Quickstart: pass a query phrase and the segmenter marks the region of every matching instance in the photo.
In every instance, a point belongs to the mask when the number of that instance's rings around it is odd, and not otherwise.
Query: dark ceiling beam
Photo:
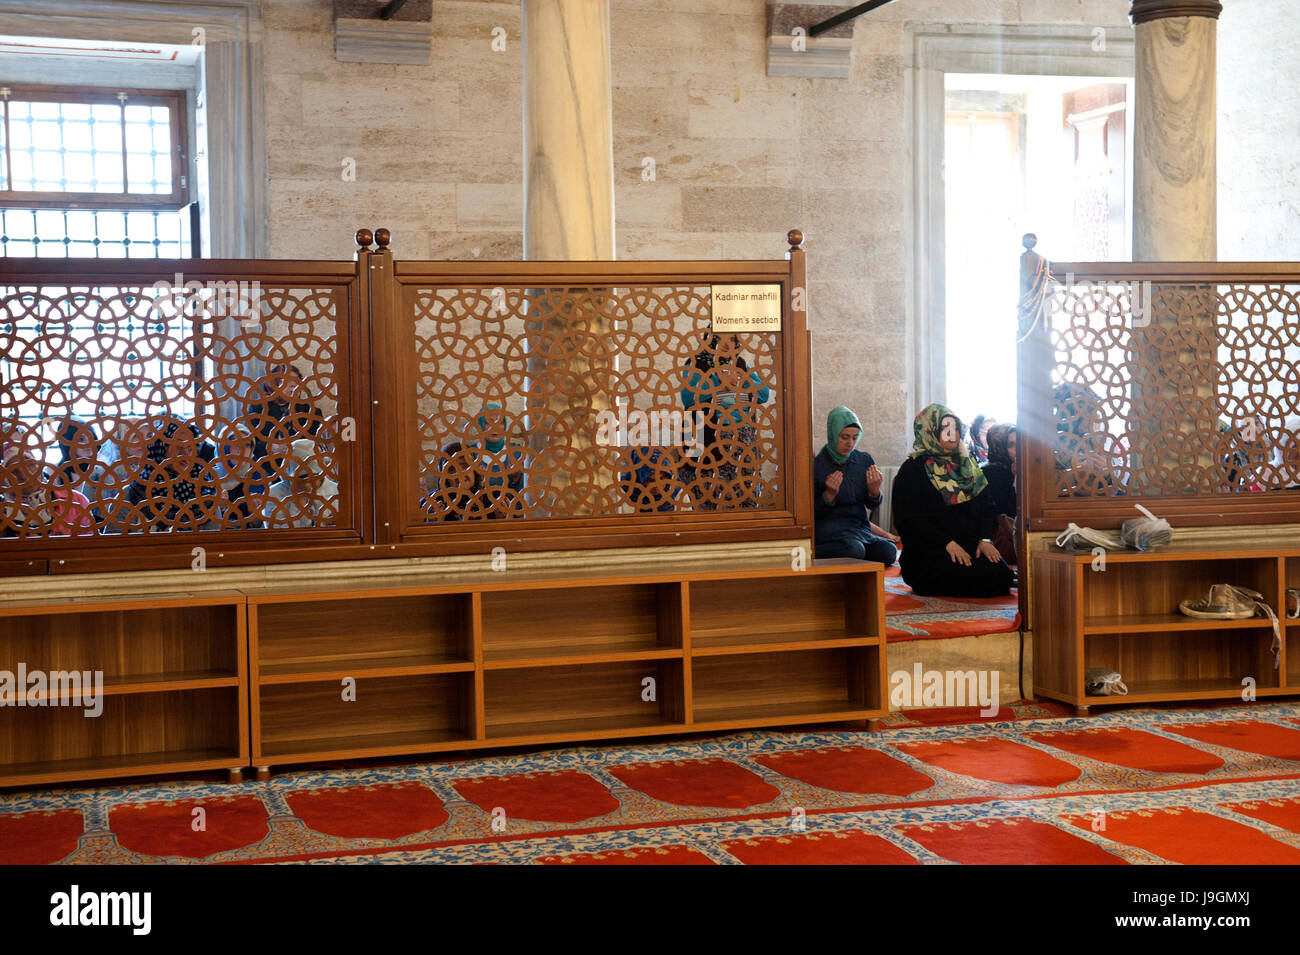
[[[816,37],[842,24],[894,2],[894,0],[868,0],[809,28],[808,33],[810,37]]]

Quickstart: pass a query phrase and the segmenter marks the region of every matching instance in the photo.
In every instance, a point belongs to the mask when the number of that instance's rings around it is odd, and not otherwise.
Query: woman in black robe
[[[931,404],[914,421],[914,450],[898,470],[892,493],[894,523],[903,545],[899,563],[903,579],[917,595],[977,598],[1007,595],[1015,576],[991,542],[997,520],[984,476],[962,440],[962,422],[944,405]]]

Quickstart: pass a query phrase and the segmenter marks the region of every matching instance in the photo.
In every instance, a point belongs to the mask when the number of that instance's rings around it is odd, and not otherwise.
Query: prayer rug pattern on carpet
[[[907,726],[880,731],[746,732],[722,736],[367,767],[279,771],[269,781],[238,784],[172,782],[89,789],[0,793],[0,864],[202,862],[638,864],[887,864],[954,863],[1087,864],[1182,863],[1300,864],[1300,704],[1269,702],[1195,709],[1133,708],[1081,718],[1033,719],[963,725]]]
[[[977,599],[918,596],[902,581],[900,568],[896,564],[887,569],[884,581],[887,638],[890,642],[992,634],[1019,631],[1018,591],[1014,587],[1008,596]]]

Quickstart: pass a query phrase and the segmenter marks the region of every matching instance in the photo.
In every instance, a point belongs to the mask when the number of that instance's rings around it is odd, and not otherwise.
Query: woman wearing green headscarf
[[[894,523],[903,541],[900,565],[903,579],[917,595],[977,598],[1006,595],[1013,584],[1015,576],[991,542],[996,525],[996,515],[985,477],[963,441],[963,424],[951,410],[939,404],[930,404],[914,420],[914,449],[899,469],[892,492]]]
[[[482,475],[483,490],[479,492],[489,519],[524,516],[524,503],[522,495],[526,477],[526,454],[523,448],[512,446],[508,440],[509,419],[500,403],[488,402],[476,420],[479,433],[477,439],[470,442],[476,471]]]
[[[870,454],[855,449],[861,434],[861,423],[850,409],[842,406],[831,410],[827,422],[827,442],[814,460],[815,520],[815,556],[819,558],[845,557],[875,561],[891,566],[897,557],[896,538],[870,522],[868,512],[880,504],[883,477]]]

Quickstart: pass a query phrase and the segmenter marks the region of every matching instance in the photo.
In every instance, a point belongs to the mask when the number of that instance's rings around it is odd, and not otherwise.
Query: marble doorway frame
[[[905,245],[908,346],[907,385],[909,406],[916,412],[927,403],[946,401],[945,194],[943,177],[945,73],[969,73],[1132,78],[1134,74],[1134,31],[1127,23],[1104,25],[1104,50],[1094,50],[1097,27],[1081,25],[1041,25],[907,24],[905,48],[905,127],[908,131],[907,187],[905,191]],[[1019,248],[1007,250],[1007,282],[1017,282]]]
[[[268,254],[267,169],[262,0],[6,0],[0,0],[0,35],[163,44],[187,46],[195,42],[195,28],[203,28],[203,54],[200,60],[200,88],[204,91],[207,128],[209,256],[215,258],[263,258]]]

